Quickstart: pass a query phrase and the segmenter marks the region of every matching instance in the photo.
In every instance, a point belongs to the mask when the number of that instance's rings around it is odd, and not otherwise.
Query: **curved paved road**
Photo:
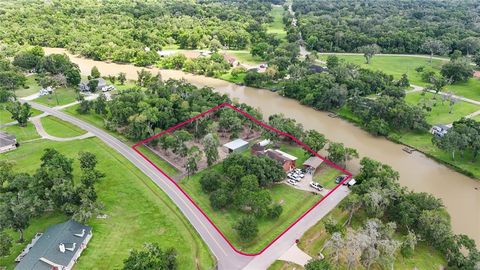
[[[341,186],[325,199],[320,206],[315,208],[269,247],[266,251],[259,255],[254,257],[241,255],[232,249],[228,243],[195,206],[175,185],[152,165],[147,162],[130,147],[116,138],[104,131],[72,116],[52,108],[29,101],[24,101],[29,103],[32,107],[71,123],[83,129],[96,136],[130,161],[145,174],[149,177],[168,195],[187,218],[197,231],[218,260],[218,269],[226,269],[230,270],[239,269],[249,269],[256,270],[265,269],[288,250],[295,242],[295,240],[300,238],[306,230],[312,226],[330,211],[349,193],[349,189],[344,186]]]

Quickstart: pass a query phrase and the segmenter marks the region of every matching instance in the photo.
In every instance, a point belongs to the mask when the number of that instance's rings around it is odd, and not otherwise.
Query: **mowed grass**
[[[18,124],[1,128],[0,129],[2,131],[12,134],[16,136],[17,142],[21,143],[26,141],[40,138],[40,136],[37,132],[34,126],[31,122],[28,122],[26,126],[21,128]]]
[[[322,198],[318,195],[292,188],[285,184],[274,184],[270,189],[273,201],[283,205],[283,211],[279,219],[275,220],[264,218],[258,219],[258,226],[259,232],[257,237],[253,240],[247,243],[240,240],[233,228],[234,224],[239,220],[243,213],[237,210],[231,209],[215,211],[210,205],[209,196],[201,188],[199,181],[202,175],[209,170],[214,170],[221,171],[221,162],[211,167],[200,172],[189,178],[184,178],[179,184],[215,224],[231,243],[239,250],[249,253],[255,253],[260,251],[299,217]]]
[[[242,84],[246,75],[246,73],[242,73],[235,77],[232,76],[230,72],[228,73],[222,74],[219,78],[223,80],[238,84]]]
[[[325,217],[308,230],[305,233],[300,240],[298,247],[313,257],[317,257],[327,241],[331,238],[331,235],[325,230],[324,221],[327,217],[331,217],[340,224],[344,224],[348,217],[348,213],[337,207],[333,210]],[[403,257],[400,253],[397,254],[394,265],[394,269],[403,269],[405,270],[416,269],[437,270],[446,265],[446,261],[439,252],[431,248],[423,242],[420,242],[415,249],[414,255],[412,257],[408,258]],[[360,212],[355,214],[351,223],[352,228],[357,229],[362,227],[367,217],[362,213]],[[343,264],[334,269],[347,269],[347,267]],[[398,234],[394,235],[398,240],[402,240],[402,236]],[[329,258],[327,250],[323,252],[327,259]],[[373,269],[377,269],[374,264]],[[363,267],[357,269],[364,269]]]
[[[463,170],[470,172],[475,178],[480,179],[480,157],[475,162],[471,162],[473,158],[471,153],[466,153],[464,158],[461,157],[459,152],[456,153],[455,159],[452,159],[451,153],[444,151],[433,145],[432,140],[432,134],[426,132],[424,133],[417,133],[409,132],[411,133],[395,134],[395,139],[406,145],[408,145],[417,149],[440,160],[453,165]]]
[[[426,112],[427,116],[426,118],[427,122],[433,125],[440,124],[449,124],[455,121],[476,111],[480,110],[480,106],[466,102],[462,101],[458,101],[453,107],[452,113],[449,113],[450,109],[449,101],[442,102],[442,96],[431,93],[427,93],[417,92],[414,92],[407,94],[405,98],[406,102],[412,105],[417,105],[425,103],[430,105],[432,109],[430,112]]]
[[[328,189],[332,189],[339,184],[335,183],[335,181],[336,177],[343,174],[342,172],[326,164],[322,164],[317,170],[317,171],[314,176],[314,181],[319,183],[324,187]]]
[[[257,56],[252,56],[248,50],[225,50],[224,52],[231,55],[237,59],[240,63],[243,63],[255,65],[261,63],[262,61],[262,59]]]
[[[267,33],[271,33],[276,35],[277,37],[281,39],[285,39],[287,34],[283,23],[283,16],[284,10],[282,6],[273,5],[270,14],[273,18],[273,22],[269,23],[267,29]]]
[[[310,157],[307,153],[305,149],[295,143],[291,144],[286,144],[282,143],[280,146],[280,150],[286,153],[294,156],[298,158],[295,162],[297,168],[303,168],[303,163]]]
[[[41,86],[39,86],[35,79],[38,77],[35,73],[35,75],[27,76],[26,79],[25,87],[19,87],[21,88],[15,90],[15,95],[18,97],[25,97],[33,94],[38,93],[41,88]]]
[[[171,177],[172,177],[179,173],[179,171],[172,166],[167,162],[151,151],[147,148],[142,145],[136,148],[138,150],[143,154],[158,167],[165,173]]]
[[[9,123],[15,121],[15,120],[11,118],[11,113],[6,110],[7,104],[8,103],[0,103],[0,125],[3,124]],[[33,108],[31,108],[32,116],[30,117],[36,116],[41,114],[42,112]]]
[[[53,116],[47,116],[40,119],[43,127],[48,134],[56,137],[65,138],[74,137],[82,135],[88,132],[84,131],[86,130],[81,129],[74,125],[68,122],[62,120]]]
[[[411,84],[424,86],[429,85],[421,80],[421,74],[415,71],[416,68],[421,66],[428,67],[439,70],[442,64],[447,62],[437,59],[433,59],[431,64],[428,58],[424,58],[411,56],[395,56],[375,55],[372,59],[370,64],[366,64],[363,55],[347,55],[337,54],[338,57],[348,62],[356,64],[363,68],[382,71],[388,74],[393,75],[395,79],[399,79],[403,74],[407,74],[408,77]],[[319,58],[324,61],[326,60],[328,56],[323,55]]]
[[[51,94],[42,96],[34,100],[35,102],[51,107],[59,106],[71,103],[76,101],[77,94],[75,90],[72,88],[58,88]]]
[[[452,92],[457,95],[472,99],[478,101],[480,101],[480,79],[478,78],[471,78],[466,82],[461,82],[446,86],[445,89],[448,91]]]
[[[272,265],[271,264],[267,270],[300,270],[304,269],[303,266],[290,262],[283,261],[279,260],[277,260]]]
[[[212,257],[207,248],[194,229],[169,198],[153,182],[126,159],[96,138],[66,142],[54,142],[43,140],[30,143],[14,151],[1,155],[2,159],[15,160],[18,170],[33,173],[40,164],[40,158],[45,148],[54,148],[71,158],[77,158],[79,151],[89,151],[95,154],[98,160],[98,169],[106,175],[97,186],[98,200],[104,204],[105,208],[102,212],[108,215],[108,219],[92,219],[88,223],[93,229],[93,238],[77,263],[74,269],[120,269],[128,255],[130,249],[140,249],[145,242],[156,242],[164,249],[172,247],[176,249],[180,269],[211,269],[214,263]],[[28,241],[35,232],[42,231],[49,225],[66,220],[62,214],[48,214],[32,221],[28,230],[30,231]],[[79,162],[75,159],[74,166],[75,178],[79,178]],[[9,269],[13,268],[12,260],[1,262],[7,264]],[[18,248],[15,253],[22,249]]]

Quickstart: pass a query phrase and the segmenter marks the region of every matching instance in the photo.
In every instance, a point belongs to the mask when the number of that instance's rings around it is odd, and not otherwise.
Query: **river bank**
[[[155,68],[147,68],[154,73],[160,72],[164,79],[184,79],[199,87],[206,86],[212,87],[218,92],[228,94],[234,99],[260,109],[265,116],[277,113],[282,113],[286,116],[295,119],[307,129],[315,129],[322,133],[331,140],[344,143],[346,146],[356,148],[362,156],[367,156],[387,164],[391,166],[400,173],[400,183],[405,186],[418,192],[427,192],[442,199],[452,218],[452,225],[455,233],[461,233],[471,236],[480,246],[480,211],[477,207],[480,203],[480,191],[475,189],[480,187],[480,183],[445,166],[417,152],[408,154],[401,150],[403,146],[392,142],[384,138],[374,137],[358,127],[342,119],[329,117],[328,113],[315,110],[300,104],[294,100],[285,98],[271,91],[237,85],[218,79],[185,73],[177,70],[162,70]],[[110,75],[116,75],[120,72],[125,72],[128,79],[136,80],[137,74],[142,68],[127,64],[108,63],[82,58],[68,54],[65,49],[51,48],[45,48],[45,53],[67,53],[72,61],[80,66],[82,74],[89,74],[92,67],[97,66],[103,76]],[[348,166],[354,169],[358,169],[358,162],[354,162]]]

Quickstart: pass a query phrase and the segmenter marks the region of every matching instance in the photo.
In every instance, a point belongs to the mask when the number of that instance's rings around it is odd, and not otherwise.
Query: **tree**
[[[409,87],[410,85],[410,84],[407,74],[404,73],[400,79],[400,80],[397,81],[396,85],[400,87]]]
[[[274,205],[268,209],[267,214],[268,218],[273,219],[278,219],[280,215],[281,215],[283,211],[283,207],[279,204],[276,204]]]
[[[241,240],[246,242],[251,240],[257,236],[258,232],[258,226],[256,221],[254,217],[249,215],[247,215],[239,219],[236,224],[235,224],[233,228],[237,233],[239,236]]]
[[[22,73],[11,70],[4,71],[0,70],[0,89],[4,89],[12,91],[25,84],[26,80],[26,77]]]
[[[324,223],[325,230],[331,235],[336,232],[341,232],[342,228],[342,225],[338,223],[339,222],[330,216],[326,218],[323,223]]]
[[[212,52],[217,52],[222,48],[222,44],[216,39],[212,39],[210,42],[210,47],[209,47]]]
[[[0,228],[10,228],[19,232],[20,233],[20,237],[18,241],[20,243],[24,242],[24,233],[25,229],[29,226],[31,218],[37,213],[37,209],[31,206],[35,205],[34,200],[33,194],[31,194],[27,191],[21,191],[14,195],[10,193],[2,194],[2,198],[0,201]]]
[[[113,75],[108,75],[107,78],[110,82],[110,83],[114,85],[116,83],[117,77]]]
[[[101,75],[100,72],[96,66],[93,66],[91,70],[91,78],[96,79],[96,78],[100,78]]]
[[[73,67],[64,72],[64,74],[66,77],[67,84],[70,86],[77,86],[81,81],[81,76],[80,71],[78,67]]]
[[[340,255],[344,248],[348,246],[342,238],[342,235],[338,232],[334,232],[329,240],[325,243],[320,252],[324,252],[322,251],[326,249],[331,251],[333,253],[333,257],[332,260],[335,265],[338,266],[340,261]]]
[[[476,65],[478,69],[479,67],[480,69],[480,53],[476,53],[478,54],[474,56],[473,61]]]
[[[126,81],[126,73],[122,72],[121,71],[118,75],[118,79],[121,85],[124,85]]]
[[[174,270],[178,269],[177,255],[175,249],[168,249],[164,251],[155,243],[145,243],[143,249],[144,250],[131,250],[128,258],[124,260],[123,270],[144,270],[148,269],[163,270]]]
[[[230,201],[230,195],[228,191],[225,189],[221,188],[212,192],[209,198],[212,208],[218,210],[227,207]]]
[[[186,166],[187,174],[188,177],[198,171],[198,164],[197,164],[201,157],[201,153],[198,147],[194,146],[193,146],[189,149],[188,154],[187,161],[185,165]]]
[[[92,106],[92,101],[86,100],[84,99],[80,102],[79,107],[76,108],[76,111],[81,114],[88,114],[90,111]]]
[[[373,57],[375,55],[379,53],[380,53],[381,49],[377,44],[370,44],[372,45],[367,45],[359,47],[357,50],[362,53],[363,53],[366,60],[366,64],[370,64],[371,60]]]
[[[340,203],[340,208],[345,211],[348,211],[349,215],[347,221],[346,219],[345,225],[350,225],[352,219],[355,212],[356,212],[360,209],[362,205],[362,201],[359,195],[355,193],[353,193],[345,199]]]
[[[312,259],[308,261],[308,263],[304,266],[305,268],[305,270],[328,270],[332,269],[330,265],[326,259],[321,260],[317,259]]]
[[[463,39],[458,42],[458,45],[466,54],[468,56],[472,53],[473,53],[479,49],[480,49],[480,40],[479,38],[470,36]]]
[[[237,66],[237,67],[232,68],[230,72],[233,78],[238,78],[239,75],[246,72],[247,71],[245,67],[241,66]]]
[[[137,81],[137,85],[141,87],[146,87],[149,83],[152,78],[152,73],[144,69],[137,71],[137,77],[138,75]]]
[[[10,250],[12,247],[13,246],[12,239],[8,234],[3,231],[0,231],[0,257],[6,256],[10,254]]]
[[[81,169],[86,171],[90,171],[94,170],[96,166],[98,161],[97,161],[96,157],[93,153],[89,152],[85,152],[81,151],[83,152],[79,152],[79,157],[80,167]]]
[[[9,111],[12,116],[12,119],[16,120],[21,127],[25,127],[28,121],[32,114],[31,110],[31,106],[27,103],[22,104],[18,101],[13,101],[15,102],[10,102],[7,106],[7,111]]]
[[[357,158],[359,157],[358,153],[355,149],[346,147],[342,144],[344,143],[339,143],[331,142],[327,150],[329,155],[328,156],[329,159],[334,162],[339,163],[344,165],[344,169],[346,166],[347,162],[353,158]]]
[[[204,137],[202,141],[204,148],[204,152],[207,159],[207,163],[209,167],[212,165],[217,161],[219,157],[218,150],[220,143],[217,135],[213,133],[209,133]]]
[[[430,38],[428,38],[424,43],[422,47],[424,48],[422,49],[430,54],[430,63],[432,63],[433,54],[442,55],[446,52],[447,49],[445,45],[442,41],[436,39]]]
[[[223,178],[221,174],[215,171],[211,170],[202,175],[200,179],[200,184],[204,192],[209,193],[218,189],[221,187],[222,178]]]
[[[339,58],[335,55],[329,55],[326,60],[327,68],[330,70],[334,69],[339,66],[340,62]]]
[[[102,93],[98,97],[94,102],[93,106],[96,113],[102,115],[106,114],[107,110],[107,100],[106,95]]]
[[[305,132],[305,135],[302,141],[316,153],[323,149],[328,140],[326,138],[323,134],[320,133],[315,130],[309,130]],[[306,150],[307,154],[311,154],[311,152]]]
[[[88,88],[91,93],[93,93],[97,91],[97,86],[98,88],[99,81],[95,79],[91,79],[93,80],[89,80],[87,84]]]
[[[38,55],[33,52],[33,51],[29,50],[28,51],[20,52],[16,54],[12,62],[13,65],[20,67],[26,70],[35,70],[40,67],[41,62],[43,58],[43,55]]]
[[[417,244],[417,237],[415,233],[409,230],[402,244],[401,248],[401,252],[404,257],[410,257],[414,255],[414,251]]]
[[[473,72],[474,72],[473,68],[470,64],[470,61],[466,58],[462,58],[446,63],[442,66],[441,71],[442,76],[449,80],[453,83],[454,82],[466,81],[473,76]]]

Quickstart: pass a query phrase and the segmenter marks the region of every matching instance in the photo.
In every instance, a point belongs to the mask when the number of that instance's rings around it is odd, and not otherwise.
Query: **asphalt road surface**
[[[207,219],[183,193],[166,177],[153,166],[147,162],[130,147],[105,131],[67,114],[52,108],[29,101],[24,101],[29,103],[34,108],[40,110],[77,126],[93,134],[126,158],[157,184],[172,200],[187,218],[211,250],[218,261],[218,269],[226,269],[230,270],[239,269],[251,269],[256,270],[265,269],[278,258],[285,253],[306,230],[312,226],[338,204],[349,192],[348,188],[341,186],[320,204],[275,242],[263,253],[254,257],[242,255],[233,250],[228,243]]]

